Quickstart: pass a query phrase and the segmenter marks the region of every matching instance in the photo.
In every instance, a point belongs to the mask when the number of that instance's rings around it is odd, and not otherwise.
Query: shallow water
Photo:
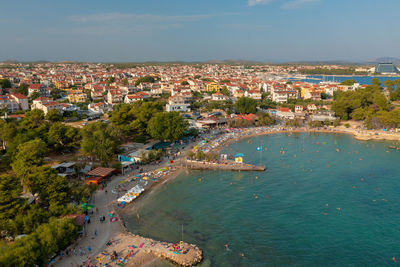
[[[394,142],[360,142],[347,135],[331,134],[277,134],[253,138],[251,143],[245,140],[230,145],[225,151],[232,155],[241,152],[245,154],[244,162],[267,165],[267,172],[241,172],[195,171],[181,175],[149,196],[139,209],[140,221],[136,221],[136,213],[126,219],[127,226],[132,232],[162,240],[177,242],[182,239],[182,224],[184,241],[196,244],[204,251],[205,259],[203,266],[324,266],[379,266],[393,264],[393,256],[400,260],[400,229],[398,225],[400,218],[399,169],[400,151],[387,149]],[[262,145],[262,154],[255,149]],[[229,244],[229,252],[223,245]]]

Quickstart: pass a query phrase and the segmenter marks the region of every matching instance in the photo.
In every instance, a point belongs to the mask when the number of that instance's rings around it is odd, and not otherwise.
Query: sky
[[[200,0],[21,0],[1,0],[0,33],[0,60],[35,61],[39,60],[58,61],[64,60],[102,62],[186,61],[199,61],[237,59],[267,62],[309,61],[343,60],[348,61],[362,61],[382,57],[400,57],[400,31],[398,25],[399,0]]]

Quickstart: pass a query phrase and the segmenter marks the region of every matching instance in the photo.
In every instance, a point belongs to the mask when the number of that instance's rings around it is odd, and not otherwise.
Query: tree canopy
[[[135,82],[135,86],[137,86],[141,83],[154,83],[155,81],[154,77],[150,76],[144,76],[146,77],[141,77]]]
[[[256,113],[257,109],[257,101],[251,98],[246,97],[242,97],[238,99],[238,100],[235,104],[236,111],[242,114],[245,114]]]
[[[160,112],[155,115],[148,123],[148,132],[154,139],[163,140],[174,142],[182,138],[183,137],[188,126],[187,122],[182,118],[179,112]]]
[[[104,166],[108,166],[108,162],[112,160],[119,151],[119,146],[121,143],[121,137],[119,131],[110,125],[101,122],[97,122],[86,125],[82,130],[81,152],[86,155],[98,158]]]

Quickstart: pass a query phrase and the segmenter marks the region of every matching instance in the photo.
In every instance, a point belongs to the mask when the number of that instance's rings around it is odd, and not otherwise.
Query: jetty
[[[227,160],[222,162],[211,162],[201,161],[191,160],[187,160],[183,162],[182,166],[188,168],[186,169],[201,170],[214,170],[235,171],[265,171],[265,166],[258,166],[250,164],[242,163],[235,163],[237,162]]]

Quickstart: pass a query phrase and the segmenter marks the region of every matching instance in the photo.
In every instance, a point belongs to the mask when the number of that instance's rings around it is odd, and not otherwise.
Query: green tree
[[[348,79],[343,81],[342,80],[341,85],[346,85],[351,86],[355,84],[357,82],[353,79]]]
[[[43,111],[38,109],[34,109],[25,113],[25,116],[21,124],[25,129],[30,130],[36,128],[37,128],[43,124],[45,119]]]
[[[229,96],[229,91],[227,87],[226,86],[222,86],[221,91],[222,94],[226,96]]]
[[[371,81],[372,85],[375,85],[380,87],[381,85],[381,83],[379,79],[377,78],[373,78]]]
[[[394,90],[395,82],[391,80],[388,80],[384,81],[384,84],[386,88],[387,88],[389,92],[392,92]]]
[[[70,126],[65,125],[62,123],[57,122],[52,124],[49,129],[48,136],[48,140],[49,144],[55,148],[57,150],[61,150],[65,149],[69,150],[73,148],[78,145],[80,140],[80,136],[78,130]]]
[[[256,113],[257,109],[256,110],[257,105],[257,101],[253,99],[245,97],[242,97],[238,99],[239,100],[235,103],[235,107],[238,113],[245,114]]]
[[[103,166],[108,166],[109,161],[113,160],[119,151],[119,147],[121,143],[121,136],[118,130],[111,125],[99,122],[90,124],[86,125],[82,130],[81,152],[86,155],[99,158]]]
[[[182,81],[181,84],[183,86],[189,85],[189,82],[187,81]]]
[[[46,114],[45,119],[50,121],[53,122],[57,122],[62,120],[62,117],[60,113],[57,109],[52,109]]]
[[[323,92],[319,95],[321,95],[321,99],[329,99],[330,98],[329,95],[324,92]]]
[[[127,104],[119,104],[114,107],[114,109],[111,114],[110,122],[116,127],[120,129],[125,138],[132,136],[134,134],[134,130],[135,128],[133,123],[136,118],[135,110],[133,105]]]
[[[150,76],[144,76],[146,77],[141,77],[136,81],[135,86],[137,86],[141,83],[154,83],[155,81],[154,77]]]
[[[48,224],[42,224],[32,233],[26,237],[17,240],[13,243],[0,250],[0,266],[43,266],[47,264],[49,257],[53,255],[57,252],[66,248],[77,236],[78,226],[70,219],[58,219],[52,218]]]
[[[11,82],[9,81],[11,80],[5,79],[0,79],[0,87],[5,89],[7,88],[11,88],[12,86]]]
[[[0,220],[4,220],[6,218],[11,218],[18,214],[20,210],[24,209],[25,201],[21,197],[22,189],[20,181],[15,177],[8,175],[0,175]]]
[[[134,112],[136,115],[136,119],[133,123],[133,125],[135,132],[135,136],[143,137],[147,135],[148,133],[147,128],[148,130],[148,125],[150,120],[155,114],[163,111],[163,105],[162,103],[157,101],[155,102],[148,102],[138,101],[133,104],[134,106]]]
[[[28,96],[28,86],[29,88],[28,84],[24,83],[22,83],[22,85],[21,83],[17,89],[16,87],[16,92],[22,94],[26,96]]]
[[[108,84],[111,84],[115,82],[115,77],[110,77],[107,81]]]
[[[188,126],[188,123],[180,116],[179,112],[160,112],[155,115],[148,123],[148,132],[154,139],[163,140],[174,142],[181,139],[183,137]]]
[[[29,99],[32,100],[34,100],[38,98],[39,96],[40,98],[40,93],[38,92],[34,92],[30,95]]]
[[[16,173],[17,177],[21,179],[23,183],[28,189],[33,190],[35,186],[35,182],[30,179],[32,178],[30,175],[33,168],[42,165],[43,161],[43,157],[46,155],[47,151],[46,144],[40,139],[35,139],[19,145],[18,147],[18,151],[14,160],[11,165],[14,172]]]

